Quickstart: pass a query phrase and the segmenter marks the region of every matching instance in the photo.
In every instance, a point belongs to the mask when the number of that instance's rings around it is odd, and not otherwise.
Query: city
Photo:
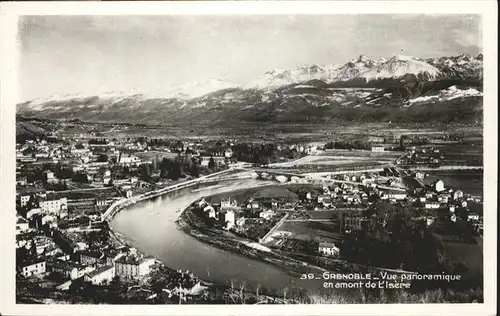
[[[479,14],[333,14],[310,15],[159,15],[149,16],[101,15],[28,15],[19,17],[19,87],[11,122],[15,127],[15,167],[15,203],[4,210],[16,222],[4,221],[15,230],[15,304],[142,305],[236,305],[423,304],[489,304],[488,265],[493,263],[487,255],[495,208],[488,204],[492,202],[491,133],[492,120],[486,77],[490,55],[483,54],[482,19]]]
[[[482,166],[456,158],[446,151],[454,146],[472,146],[474,142],[446,134],[425,137],[356,135],[324,135],[329,141],[304,143],[250,143],[236,139],[179,139],[105,136],[104,132],[72,133],[75,126],[90,129],[93,125],[80,122],[51,123],[54,133],[46,137],[28,137],[16,145],[16,204],[18,219],[16,225],[18,299],[66,300],[72,302],[148,302],[152,303],[209,302],[231,302],[234,289],[202,279],[186,269],[173,270],[157,259],[140,251],[109,226],[114,215],[130,205],[186,189],[248,179],[255,182],[251,187],[193,199],[175,221],[188,234],[215,247],[274,264],[298,275],[313,267],[335,271],[436,271],[456,269],[456,256],[469,256],[460,273],[468,270],[470,280],[482,262],[474,262],[482,252],[483,211],[481,190],[458,186],[482,175]],[[285,302],[283,297],[270,289],[257,294],[248,289],[245,294],[238,293],[238,299],[248,302]],[[357,142],[365,144],[366,149],[346,149],[347,137],[355,137]],[[438,176],[444,172],[444,178],[463,175],[467,179],[450,186]],[[20,124],[44,125],[48,123],[18,117]],[[463,247],[469,249],[466,253],[454,253]],[[121,129],[118,123],[110,131]],[[287,302],[301,299],[290,297]]]

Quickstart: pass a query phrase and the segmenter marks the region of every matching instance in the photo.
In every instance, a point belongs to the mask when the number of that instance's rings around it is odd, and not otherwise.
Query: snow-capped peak
[[[224,81],[219,79],[210,79],[203,81],[192,81],[181,85],[171,86],[164,90],[162,94],[163,97],[169,98],[190,99],[199,97],[216,91],[231,88],[235,88],[239,86],[233,83]]]
[[[407,74],[411,74],[428,78],[434,78],[441,74],[439,70],[433,66],[423,61],[410,56],[400,55],[396,55],[387,61],[376,66],[369,70],[360,74],[359,77],[364,78],[369,81],[374,79],[393,78],[399,78]]]

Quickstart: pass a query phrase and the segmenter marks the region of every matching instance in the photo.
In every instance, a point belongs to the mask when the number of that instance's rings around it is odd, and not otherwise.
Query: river
[[[155,256],[170,268],[188,270],[203,278],[214,282],[238,285],[244,283],[246,287],[254,289],[259,286],[269,289],[275,289],[279,292],[286,287],[289,293],[302,288],[314,291],[324,291],[322,280],[301,280],[297,277],[289,275],[283,270],[275,266],[207,245],[184,233],[175,222],[181,211],[195,200],[204,196],[263,185],[267,182],[252,179],[245,180],[233,180],[221,184],[195,188],[184,189],[178,193],[165,195],[145,202],[141,202],[119,212],[111,222],[111,227],[116,231],[125,236],[132,245],[145,253]]]

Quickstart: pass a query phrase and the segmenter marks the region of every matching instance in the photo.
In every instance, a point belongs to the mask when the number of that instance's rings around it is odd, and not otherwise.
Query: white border
[[[249,1],[153,2],[85,2],[42,2],[1,3],[1,57],[0,150],[0,176],[1,188],[0,192],[1,210],[0,214],[1,232],[1,264],[0,313],[8,315],[111,315],[115,314],[129,315],[186,314],[215,315],[228,314],[308,315],[312,314],[325,315],[337,314],[346,315],[378,314],[411,315],[494,315],[496,304],[496,230],[497,141],[497,7],[495,1],[284,1]],[[480,14],[482,18],[484,65],[484,155],[485,162],[484,183],[485,226],[484,249],[484,273],[485,277],[484,304],[411,304],[369,305],[365,304],[351,305],[299,305],[275,306],[247,305],[243,306],[209,305],[154,306],[136,305],[15,305],[14,249],[15,195],[15,161],[14,157],[15,139],[15,108],[17,97],[17,74],[18,66],[16,43],[17,17],[21,15],[157,15],[174,14],[178,15],[277,14],[359,14],[389,13],[430,14]]]

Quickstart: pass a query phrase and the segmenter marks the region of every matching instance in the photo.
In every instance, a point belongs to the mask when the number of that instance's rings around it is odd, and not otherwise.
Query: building
[[[259,217],[262,218],[266,219],[267,220],[271,219],[275,214],[274,211],[270,210],[264,210],[259,213]]]
[[[55,214],[53,215],[64,217],[63,214],[67,214],[67,198],[65,197],[57,198],[53,197],[49,197],[48,199],[40,202],[40,209],[41,207],[43,213],[48,214]]]
[[[235,200],[231,200],[231,198],[221,200],[221,210],[231,208],[236,208],[237,206],[237,201]]]
[[[24,264],[20,266],[20,273],[25,277],[29,277],[33,275],[38,275],[42,274],[46,272],[46,261],[44,260],[34,260],[36,261],[31,261]]]
[[[234,227],[235,225],[235,213],[233,210],[229,209],[222,212],[222,211],[218,214],[220,214],[220,219],[226,229],[228,230]]]
[[[72,280],[77,279],[94,270],[94,267],[86,267],[78,263],[67,261],[55,260],[47,263],[47,271],[52,272],[60,273],[63,277],[68,278]]]
[[[340,248],[336,247],[334,243],[324,242],[320,242],[318,248],[318,250],[322,255],[327,256],[338,256],[340,252]]]
[[[119,159],[118,163],[121,165],[131,165],[140,164],[141,162],[141,160],[136,156],[132,155],[128,156],[124,156],[122,155]]]
[[[49,182],[54,180],[55,179],[54,174],[52,171],[48,170],[46,170],[45,172],[44,170],[45,179]]]
[[[355,215],[348,215],[343,217],[343,223],[342,228],[343,226],[344,231],[349,232],[355,230],[361,230],[368,224],[370,220],[366,218],[365,219],[362,215],[358,215],[354,214]]]
[[[84,276],[84,280],[93,284],[94,285],[100,285],[108,283],[112,281],[112,280],[115,276],[115,272],[116,268],[113,266],[106,265],[88,273]]]
[[[418,171],[415,173],[415,178],[418,179],[424,179],[425,177],[425,173]]]
[[[226,150],[225,149],[224,156],[227,158],[231,158],[233,154],[233,152],[230,148]]]
[[[219,167],[225,164],[225,161],[226,157],[215,156],[211,157],[207,156],[202,156],[201,159],[200,165],[205,167],[209,167],[208,166],[210,159],[211,158],[213,158],[214,162],[217,167]]]
[[[371,149],[372,152],[384,152],[384,147],[382,146],[372,146]]]
[[[29,210],[28,210],[26,214],[26,218],[29,219],[33,217],[34,215],[41,214],[42,212],[41,208],[33,208]]]
[[[121,252],[114,250],[109,250],[105,251],[105,265],[111,266],[115,266],[115,262],[120,258],[124,256],[125,256],[125,254]]]
[[[203,208],[203,212],[206,213],[208,213],[208,217],[211,218],[216,218],[217,213],[216,212],[216,211],[212,205],[207,205]]]
[[[458,200],[462,198],[463,198],[463,192],[460,190],[456,190],[453,194],[453,198],[454,200]]]
[[[142,258],[138,258],[134,256],[124,256],[115,261],[116,273],[120,278],[129,279],[139,278],[149,274],[152,266],[155,264],[155,259],[150,257]]]
[[[406,192],[396,191],[390,191],[386,193],[389,199],[399,200],[403,200],[407,198],[407,196]]]
[[[16,235],[22,234],[23,233],[29,230],[29,225],[27,220],[21,217],[19,217],[17,218],[16,227]]]
[[[38,196],[41,197],[45,197],[46,195],[46,190],[40,188],[36,188],[30,187],[28,188],[17,188],[16,191],[16,196],[19,200],[20,206],[26,206],[30,198]]]
[[[429,202],[431,203],[426,203],[425,206],[426,209],[436,209],[440,208],[440,203],[434,202]]]
[[[236,225],[240,227],[244,226],[246,221],[246,218],[245,217],[241,217],[236,221]]]
[[[441,180],[439,180],[435,182],[434,187],[436,192],[441,192],[445,190],[444,186],[444,182]]]
[[[79,253],[80,255],[80,262],[82,265],[91,266],[98,267],[96,266],[101,266],[105,264],[105,256],[102,252],[94,251],[88,251],[86,250]]]

